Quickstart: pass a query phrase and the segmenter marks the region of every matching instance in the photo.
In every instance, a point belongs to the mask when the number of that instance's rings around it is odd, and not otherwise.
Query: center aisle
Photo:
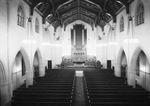
[[[75,87],[74,96],[73,106],[87,106],[86,102],[87,103],[86,99],[87,100],[85,97],[85,93],[86,95],[85,91],[85,87],[84,82],[83,75],[82,71],[78,72],[80,71],[76,71],[75,83]]]

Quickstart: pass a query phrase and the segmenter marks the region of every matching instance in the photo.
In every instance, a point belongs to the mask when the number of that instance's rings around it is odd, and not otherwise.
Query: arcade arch
[[[133,55],[131,59],[130,69],[131,71],[130,73],[132,74],[130,78],[130,79],[134,85],[132,86],[138,87],[136,86],[140,86],[146,89],[147,89],[148,85],[149,86],[148,82],[149,82],[148,76],[147,78],[149,71],[150,68],[149,65],[150,67],[149,63],[148,58],[146,54],[141,48],[137,48]]]
[[[5,69],[2,62],[0,60],[0,105],[3,105],[6,98],[6,96],[4,96],[7,91],[6,89],[4,92],[5,87],[4,86],[6,83],[6,78]]]
[[[124,50],[121,48],[119,52],[117,64],[118,64],[118,69],[119,67],[118,71],[119,69],[119,76],[123,77],[123,78],[127,79],[128,75],[127,77],[127,69],[128,67],[127,58]]]
[[[33,62],[33,78],[39,77],[42,72],[42,58],[40,50],[39,49],[35,52]]]
[[[15,57],[15,59],[13,64],[12,79],[13,84],[12,82],[13,86],[12,84],[13,87],[13,91],[14,90],[21,86],[21,85],[26,84],[27,81],[25,80],[28,80],[27,76],[28,78],[28,73],[30,70],[30,64],[28,56],[25,51],[24,49],[21,49],[17,54]]]

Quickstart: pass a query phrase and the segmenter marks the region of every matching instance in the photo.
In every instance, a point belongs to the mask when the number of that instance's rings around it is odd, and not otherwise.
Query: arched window
[[[138,5],[137,4],[136,17],[136,25],[140,25],[140,24],[144,23],[144,6],[142,2],[140,1]]]
[[[35,23],[35,32],[39,33],[39,22],[38,18],[36,18]]]
[[[120,32],[124,31],[124,19],[125,18],[121,17],[120,22]]]
[[[17,19],[18,17],[17,23],[18,25],[24,27],[24,20],[25,18],[23,9],[21,5],[19,5],[17,12]]]

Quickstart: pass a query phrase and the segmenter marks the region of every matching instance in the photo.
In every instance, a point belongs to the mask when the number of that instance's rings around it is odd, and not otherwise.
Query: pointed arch
[[[107,37],[107,39],[108,43],[110,41],[111,43],[112,39],[112,30],[111,25],[108,30]]]
[[[25,49],[23,48],[22,48],[17,52],[16,53],[16,57],[15,55],[14,60],[12,66],[12,72],[11,70],[12,74],[12,82],[13,90],[17,89],[19,87],[24,84],[25,84],[27,85],[25,86],[30,85],[28,84],[32,82],[31,77],[30,73],[31,74],[30,70],[31,72],[31,67],[29,57]]]
[[[42,55],[40,49],[37,49],[34,54],[34,55],[33,59],[34,57],[33,61],[33,65],[34,65],[34,61],[36,54],[38,58],[38,61],[39,73],[43,72],[42,71],[42,65],[43,67],[42,60]]]
[[[146,89],[148,89],[149,83],[148,84],[149,80],[148,82],[149,79],[146,78],[147,74],[149,73],[150,65],[149,59],[147,54],[146,54],[145,50],[140,47],[137,47],[134,52],[131,58],[130,67],[130,84],[135,87],[138,85],[139,85],[145,88]],[[140,61],[139,62],[139,63],[136,62]],[[139,57],[139,61],[138,59]]]
[[[17,10],[17,25],[24,27],[25,27],[25,23],[26,19],[25,16],[26,18],[25,10],[22,2],[21,1],[18,5]]]
[[[124,54],[126,61],[128,67],[128,64],[126,54],[123,48],[120,48],[117,58],[117,63],[119,74],[120,77],[121,75],[121,69],[122,61],[122,57]]]
[[[120,32],[123,32],[124,30],[124,19],[123,15],[120,19]]]
[[[39,33],[40,31],[40,25],[38,17],[35,19],[35,32]]]
[[[143,52],[145,54],[147,62],[148,62],[148,66],[150,66],[150,62],[149,61],[148,56],[145,51],[145,49],[144,51],[141,47],[137,47],[134,52],[131,58],[131,62],[130,67],[132,69],[129,69],[133,72],[131,73],[135,73],[136,68],[136,64],[135,64],[140,53]]]
[[[4,65],[2,61],[0,59],[0,106],[4,106],[6,105],[5,102],[6,104],[6,96],[7,98],[9,94],[8,92],[8,88],[7,90],[6,87],[8,84],[7,80],[8,78],[7,77],[9,76],[6,76],[6,69],[7,69]],[[6,95],[7,93],[8,95]],[[4,105],[4,104],[5,104],[5,105]]]
[[[5,84],[6,82],[6,75],[4,66],[2,62],[0,60],[0,86]]]
[[[28,70],[29,71],[31,66],[30,65],[29,55],[28,57],[27,53],[24,48],[20,48],[22,49],[20,51],[24,59],[25,63],[26,70]]]

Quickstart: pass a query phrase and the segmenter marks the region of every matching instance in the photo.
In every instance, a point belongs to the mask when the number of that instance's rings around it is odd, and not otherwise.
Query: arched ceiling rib
[[[68,25],[73,22],[77,20],[80,20],[84,22],[89,24],[93,30],[94,28],[94,21],[93,20],[89,18],[84,15],[80,14],[75,14],[75,15],[69,18],[64,21],[64,29],[66,29],[67,25]]]
[[[109,21],[113,19],[113,22],[116,22],[116,16],[119,12],[125,8],[126,8],[127,13],[129,13],[129,4],[135,0],[23,0],[26,2],[30,5],[31,9],[31,15],[33,15],[34,8],[35,9],[39,11],[43,18],[43,23],[44,23],[46,19],[50,24],[52,24],[55,29],[59,26],[64,26],[64,28],[69,24],[77,20],[81,20],[87,23],[92,26],[94,25],[96,26],[98,25],[103,28]]]

